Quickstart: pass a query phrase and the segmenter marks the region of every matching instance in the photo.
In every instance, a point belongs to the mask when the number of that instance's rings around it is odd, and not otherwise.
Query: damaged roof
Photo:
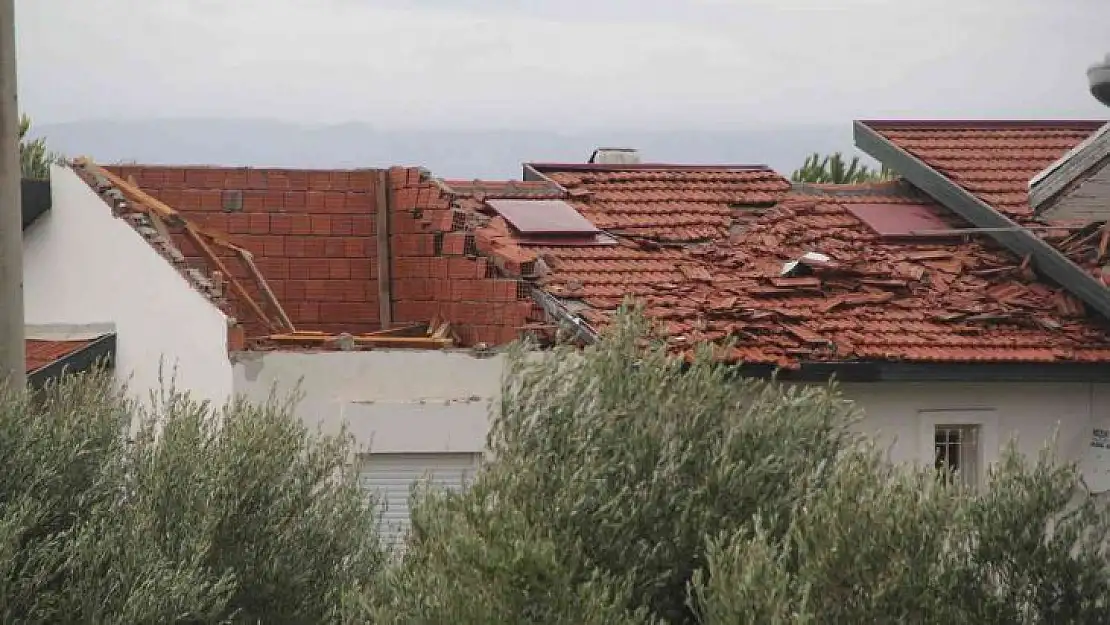
[[[764,167],[703,167],[652,165],[527,165],[524,174],[563,190],[563,200],[616,241],[609,245],[541,241],[517,231],[488,201],[477,201],[458,187],[456,206],[472,216],[453,220],[452,228],[472,232],[477,249],[508,271],[527,278],[596,331],[604,327],[627,295],[638,297],[675,351],[688,354],[699,341],[735,344],[719,354],[724,360],[789,368],[812,362],[1028,363],[1110,362],[1110,328],[1087,315],[1082,303],[1063,289],[1038,278],[1028,258],[1017,257],[957,215],[902,181],[879,185],[791,187],[784,178]],[[1049,233],[1067,241],[1078,254],[1089,254],[1100,232],[1065,230]],[[1003,173],[994,184],[975,187],[1013,203],[1012,194],[1025,188],[1012,173]],[[1052,151],[1019,168],[1034,173],[1072,145],[1056,140]],[[964,171],[1011,172],[1011,161],[991,165],[983,154]],[[955,155],[948,166],[974,160]],[[1077,129],[1068,137],[1076,143],[1084,137]],[[1003,127],[1003,141],[1015,134]]]
[[[1028,196],[1028,184],[1032,178],[1099,129],[1105,121],[866,121],[862,123],[1011,218],[1027,218],[1033,215]]]

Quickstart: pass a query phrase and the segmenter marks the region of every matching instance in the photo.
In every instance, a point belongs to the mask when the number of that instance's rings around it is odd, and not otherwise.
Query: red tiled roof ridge
[[[877,129],[883,128],[896,129],[925,129],[934,128],[952,130],[963,128],[982,130],[998,129],[1013,130],[1029,129],[1038,130],[1061,128],[1076,130],[1096,129],[1107,123],[1107,120],[1083,119],[1036,120],[1008,119],[997,120],[993,119],[889,119],[887,120],[857,120],[858,123]]]
[[[614,171],[666,171],[685,172],[708,171],[763,171],[771,173],[776,173],[774,169],[765,164],[694,164],[660,163],[614,164],[596,163],[526,163],[526,167],[534,169],[540,173],[551,171],[580,171],[584,172],[595,171],[607,172]]]

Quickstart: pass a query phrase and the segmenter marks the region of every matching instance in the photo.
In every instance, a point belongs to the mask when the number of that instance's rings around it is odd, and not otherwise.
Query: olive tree
[[[931,469],[896,466],[853,426],[860,415],[834,386],[804,386],[737,377],[734,368],[720,365],[707,345],[690,363],[671,357],[638,314],[621,314],[601,342],[583,349],[562,346],[538,355],[518,347],[510,353],[489,441],[490,457],[467,492],[451,494],[424,487],[413,493],[414,525],[403,555],[363,601],[362,621],[407,624],[441,622],[734,624],[855,622],[1002,623],[1102,622],[1110,597],[1105,546],[1109,525],[1103,508],[1079,489],[1075,467],[1059,463],[1047,454],[1032,464],[1011,450],[993,471],[990,486],[976,492]]]
[[[992,473],[989,487],[981,494],[939,479],[934,471],[890,466],[873,449],[861,448],[821,469],[830,474],[824,489],[815,490],[793,513],[790,529],[781,539],[765,531],[759,518],[749,527],[713,540],[706,568],[697,575],[694,585],[695,600],[707,625],[749,623],[788,625],[830,622],[966,623],[994,625],[1104,622],[1110,605],[1110,582],[1106,546],[1110,527],[1103,504],[1078,491],[1075,467],[1057,463],[1047,451],[1031,464],[1011,446]]]
[[[377,540],[375,512],[350,469],[351,443],[345,436],[329,437],[310,432],[290,413],[288,403],[275,400],[257,405],[237,401],[219,409],[168,388],[147,405],[129,401],[106,374],[73,375],[35,395],[9,389],[0,391],[0,609],[0,621],[26,623],[316,623],[334,621],[350,588],[363,588],[379,573],[385,558]]]
[[[786,531],[790,520],[787,512],[806,495],[802,482],[820,465],[857,440],[846,426],[856,417],[853,407],[824,388],[791,387],[736,377],[731,369],[718,365],[707,348],[691,365],[672,358],[662,345],[644,345],[645,325],[638,315],[621,315],[606,339],[581,351],[565,345],[538,357],[519,348],[511,352],[488,446],[494,459],[478,473],[474,487],[459,498],[459,509],[474,511],[467,522],[442,525],[427,511],[443,509],[441,499],[417,497],[415,528],[402,566],[409,578],[449,577],[456,562],[444,545],[472,544],[468,557],[490,559],[486,566],[517,578],[523,574],[515,549],[548,549],[562,569],[552,574],[565,587],[606,583],[615,589],[607,596],[624,599],[623,613],[634,619],[661,619],[670,623],[693,622],[694,614],[688,600],[688,587],[696,571],[704,568],[710,536],[744,527],[762,510],[779,535]],[[489,521],[518,528],[513,532],[482,530]],[[548,600],[533,592],[528,596],[542,603]]]

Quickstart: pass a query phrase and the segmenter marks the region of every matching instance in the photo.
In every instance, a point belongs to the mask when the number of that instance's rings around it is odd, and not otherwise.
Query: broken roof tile
[[[496,249],[528,249],[543,257],[549,271],[536,283],[555,297],[573,301],[591,326],[603,329],[627,295],[640,299],[648,316],[659,322],[672,348],[686,355],[697,341],[736,341],[719,355],[729,361],[793,367],[804,361],[1028,362],[1091,361],[1110,354],[1110,329],[1084,315],[1083,305],[1054,285],[1041,282],[1016,259],[982,235],[885,237],[860,219],[858,207],[884,207],[893,212],[933,216],[954,230],[969,227],[959,217],[903,185],[827,185],[816,191],[784,193],[786,186],[778,177],[760,170],[666,169],[663,165],[621,171],[620,167],[540,166],[537,171],[566,189],[582,191],[566,200],[583,216],[618,236],[619,245],[608,247],[565,247],[530,245],[502,224],[490,223],[496,235],[487,237]],[[1072,239],[1098,242],[1097,231]],[[772,207],[763,193],[778,194]]]

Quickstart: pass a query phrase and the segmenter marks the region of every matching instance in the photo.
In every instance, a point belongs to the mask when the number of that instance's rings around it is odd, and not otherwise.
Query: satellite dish
[[[1110,53],[1102,61],[1091,66],[1087,71],[1090,85],[1090,91],[1093,96],[1106,106],[1110,106]]]

